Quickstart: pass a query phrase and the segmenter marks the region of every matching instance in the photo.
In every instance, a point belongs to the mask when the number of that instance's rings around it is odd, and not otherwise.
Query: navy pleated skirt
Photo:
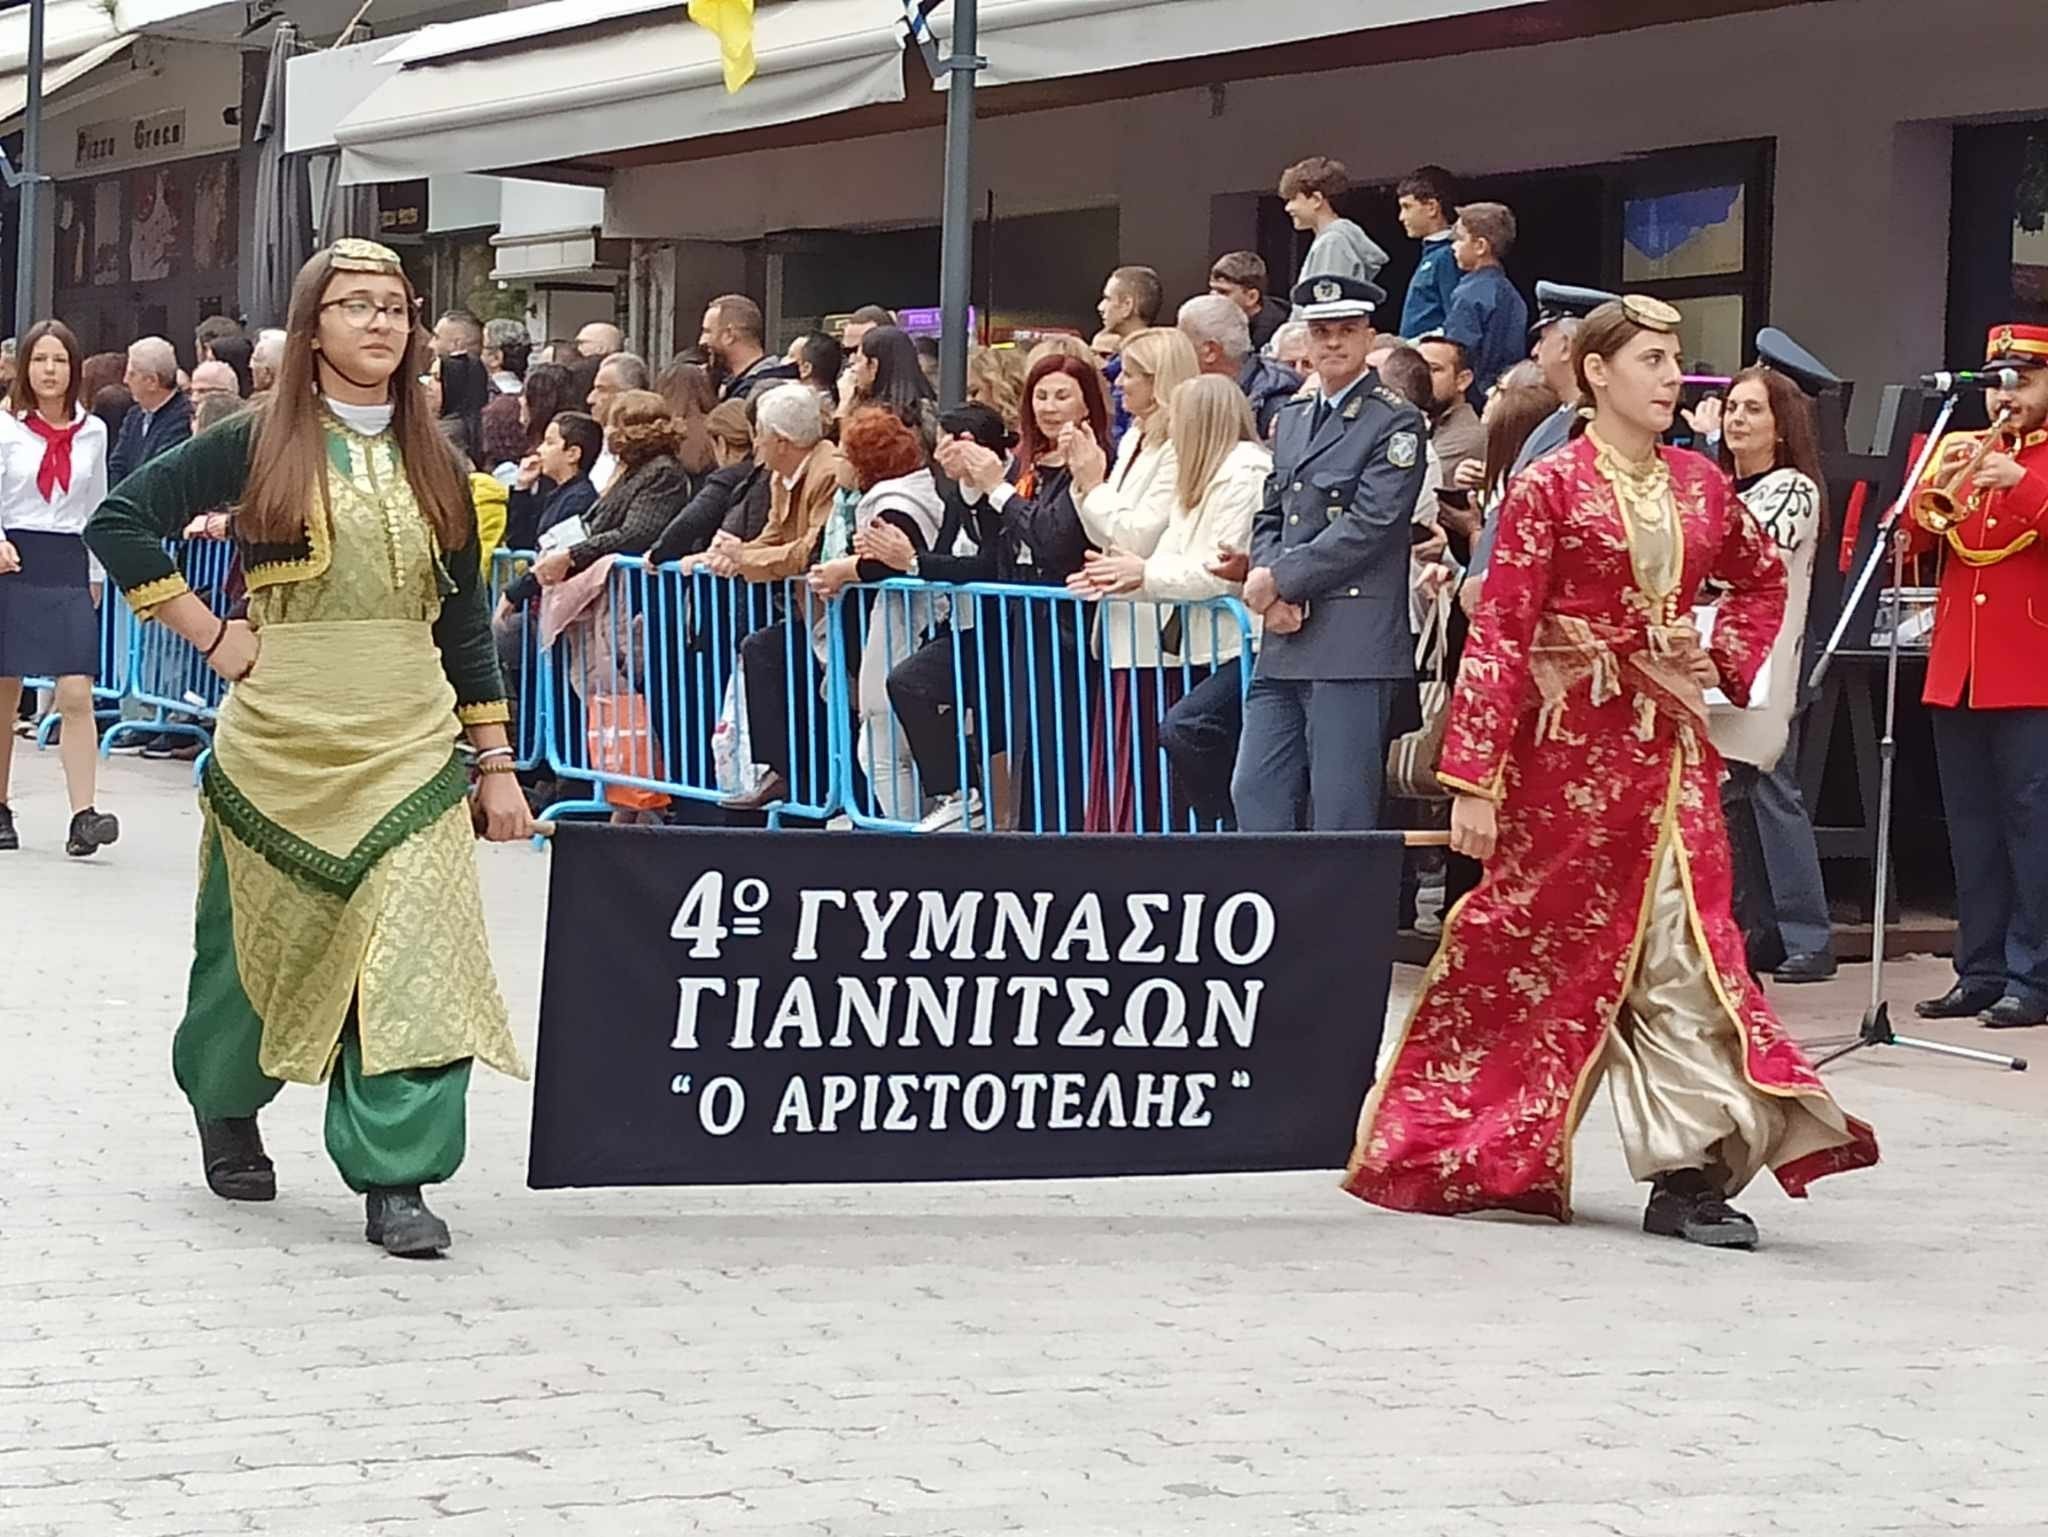
[[[5,535],[21,556],[21,570],[0,576],[0,677],[33,677],[96,676],[99,666],[100,620],[91,598],[87,550],[79,535],[14,530]]]

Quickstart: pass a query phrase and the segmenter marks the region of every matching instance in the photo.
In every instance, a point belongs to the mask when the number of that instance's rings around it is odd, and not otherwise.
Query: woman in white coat
[[[1171,396],[1170,460],[1137,518],[1159,530],[1147,552],[1116,548],[1090,555],[1069,589],[1105,603],[1100,632],[1104,654],[1113,667],[1126,667],[1127,689],[1111,696],[1112,718],[1093,746],[1099,773],[1093,773],[1088,808],[1089,830],[1157,831],[1188,826],[1187,803],[1203,799],[1182,785],[1168,797],[1160,726],[1168,711],[1193,689],[1242,688],[1242,658],[1247,636],[1235,618],[1206,601],[1240,594],[1241,587],[1209,570],[1220,548],[1244,549],[1273,461],[1258,437],[1248,403],[1232,379],[1211,375],[1183,382]]]
[[[1190,341],[1179,329],[1155,327],[1135,332],[1123,345],[1121,381],[1124,405],[1133,420],[1118,444],[1112,465],[1092,442],[1077,444],[1073,455],[1074,493],[1081,524],[1091,543],[1101,550],[1118,549],[1142,555],[1150,553],[1162,530],[1166,504],[1152,495],[1155,487],[1171,479],[1168,404],[1177,388],[1200,374],[1199,359]]]
[[[1736,912],[1748,934],[1753,964],[1772,965],[1778,982],[1821,981],[1835,973],[1830,919],[1813,826],[1796,782],[1796,718],[1799,710],[1808,601],[1825,508],[1814,406],[1789,376],[1757,365],[1732,380],[1723,414],[1722,464],[1732,472],[1744,505],[1776,543],[1787,568],[1788,590],[1784,619],[1749,709],[1717,704],[1710,712],[1709,737],[1730,767],[1724,794],[1731,812],[1737,893]],[[1742,833],[1753,822],[1754,840]]]
[[[1177,388],[1199,374],[1199,360],[1191,341],[1176,328],[1154,328],[1134,332],[1121,350],[1123,399],[1133,421],[1118,443],[1113,465],[1092,442],[1076,442],[1071,450],[1076,508],[1089,542],[1099,551],[1115,551],[1141,557],[1151,554],[1166,525],[1171,499],[1162,494],[1175,475],[1167,406]],[[1134,772],[1131,715],[1147,713],[1141,694],[1150,700],[1158,691],[1149,671],[1160,664],[1156,636],[1133,637],[1129,613],[1103,612],[1090,637],[1095,664],[1083,690],[1091,702],[1086,735],[1089,779],[1083,826],[1088,831],[1133,831],[1139,823],[1137,801],[1127,786]],[[1145,830],[1161,830],[1156,794],[1147,803]]]

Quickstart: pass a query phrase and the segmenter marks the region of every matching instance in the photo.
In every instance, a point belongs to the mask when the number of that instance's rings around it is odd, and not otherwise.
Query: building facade
[[[1438,161],[1521,211],[1524,233],[1514,276],[1645,287],[1687,303],[1690,347],[1703,363],[1732,367],[1762,323],[1783,325],[1848,377],[1871,383],[1912,377],[1950,356],[1951,285],[1980,254],[1951,260],[1952,192],[1973,182],[1958,161],[1981,127],[2048,114],[2048,87],[2031,72],[1986,70],[1985,59],[2038,57],[2048,42],[2048,12],[1995,0],[1952,0],[1938,31],[1970,46],[1934,48],[1927,9],[1911,0],[1720,4],[1706,17],[1675,5],[1408,3],[1385,8],[1389,24],[1361,30],[1325,5],[1114,0],[1086,9],[1044,0],[984,0],[982,50],[990,64],[977,133],[976,202],[994,221],[983,233],[975,299],[985,316],[1085,323],[1106,265],[1139,261],[1159,268],[1173,297],[1199,290],[1215,253],[1256,248],[1284,271],[1293,248],[1273,194],[1279,169],[1309,152],[1341,157],[1363,189],[1357,213],[1394,253],[1396,282],[1410,259],[1384,189],[1414,164]],[[944,165],[939,99],[921,65],[883,25],[885,7],[832,0],[836,75],[824,79],[820,39],[792,35],[812,8],[763,0],[763,77],[727,105],[704,92],[688,29],[636,0],[588,0],[573,30],[557,4],[532,8],[551,28],[522,43],[515,12],[467,48],[454,28],[340,127],[345,153],[380,166],[441,151],[516,161],[522,172],[604,184],[606,234],[673,250],[672,343],[694,324],[696,301],[744,276],[789,331],[864,298],[909,305],[936,301],[936,219]],[[625,101],[600,125],[595,94],[560,107],[532,86],[548,66],[598,85],[616,52],[638,57],[638,74],[617,76],[615,99],[654,76],[660,49],[672,54],[661,96]],[[404,149],[409,126],[458,77],[466,97],[446,136]],[[1275,44],[1194,54],[1204,24],[1227,46],[1262,26]]]

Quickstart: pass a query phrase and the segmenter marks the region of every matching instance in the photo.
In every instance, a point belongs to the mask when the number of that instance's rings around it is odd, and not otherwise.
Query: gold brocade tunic
[[[236,963],[244,991],[264,1025],[260,1065],[271,1077],[313,1084],[326,1078],[353,1005],[367,1074],[430,1067],[473,1057],[518,1077],[525,1074],[489,960],[457,734],[455,699],[432,636],[445,581],[428,521],[420,514],[389,433],[367,437],[329,421],[329,513],[314,542],[332,553],[323,572],[251,591],[249,617],[260,638],[259,660],[223,705],[204,790],[209,832],[202,858],[224,858],[232,906]]]

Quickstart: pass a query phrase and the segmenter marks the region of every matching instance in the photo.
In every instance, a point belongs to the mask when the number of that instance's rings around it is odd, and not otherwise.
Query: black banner
[[[529,1172],[530,1186],[941,1180],[1337,1168],[1345,1162],[1383,1028],[1402,848],[1398,835],[1194,837],[905,836],[564,826],[555,836]]]

